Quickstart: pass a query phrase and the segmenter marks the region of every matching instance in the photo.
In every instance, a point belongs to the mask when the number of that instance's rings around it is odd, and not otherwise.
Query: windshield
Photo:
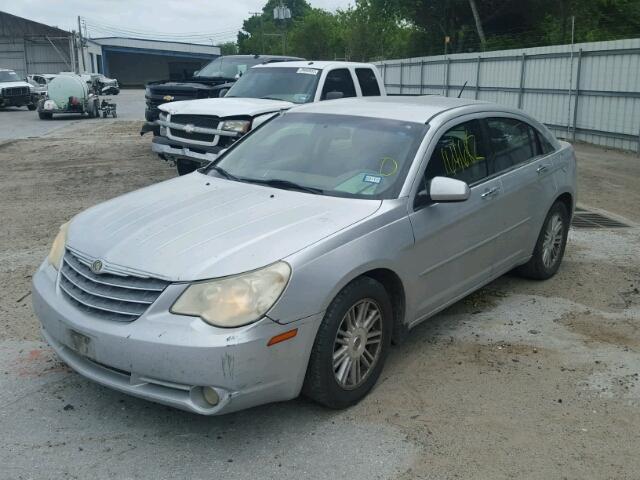
[[[313,101],[321,70],[310,68],[282,67],[261,67],[252,68],[238,80],[228,92],[226,97],[260,98],[267,98],[287,101],[300,104]]]
[[[339,115],[298,113],[290,112],[282,115],[255,130],[210,166],[208,174],[243,181],[268,184],[281,188],[315,191],[326,195],[376,199],[397,197],[416,152],[428,126],[417,123],[374,118]]]
[[[236,79],[237,75],[242,75],[249,68],[262,62],[263,60],[259,58],[248,57],[244,58],[232,57],[223,57],[218,58],[205,66],[198,73],[195,77],[218,77],[230,79]]]
[[[11,71],[0,71],[0,82],[16,82],[21,80],[15,72]]]

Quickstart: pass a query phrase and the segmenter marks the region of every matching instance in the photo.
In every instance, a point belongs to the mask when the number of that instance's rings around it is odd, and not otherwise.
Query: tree
[[[238,53],[238,47],[236,43],[231,41],[217,45],[220,49],[221,53],[221,55],[234,55]]]

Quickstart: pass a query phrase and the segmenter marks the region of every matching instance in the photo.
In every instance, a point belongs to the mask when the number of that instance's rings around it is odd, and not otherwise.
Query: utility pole
[[[84,48],[84,42],[82,32],[81,18],[79,15],[77,18],[78,24],[79,44],[80,54],[82,61],[82,72],[86,71],[85,61]]]

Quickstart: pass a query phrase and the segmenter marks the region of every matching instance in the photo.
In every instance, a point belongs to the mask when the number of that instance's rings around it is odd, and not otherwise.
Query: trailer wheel
[[[29,111],[33,111],[37,108],[35,104],[28,104],[27,107]]]
[[[117,118],[117,114],[116,110],[113,110],[112,115],[113,118]]]
[[[50,120],[53,118],[53,114],[48,112],[42,112],[42,111],[37,113],[40,119],[45,120]]]

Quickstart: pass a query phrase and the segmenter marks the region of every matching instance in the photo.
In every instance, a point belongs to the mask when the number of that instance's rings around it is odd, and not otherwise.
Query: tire
[[[550,209],[544,222],[536,243],[532,257],[528,262],[517,269],[517,271],[521,276],[532,279],[541,280],[545,280],[550,278],[556,274],[562,261],[565,251],[570,223],[569,213],[564,203],[560,202],[556,202]]]
[[[29,111],[33,111],[37,108],[35,104],[30,104],[28,105],[27,106],[27,107]]]
[[[176,162],[177,171],[180,176],[185,175],[191,173],[201,167],[200,163],[189,160],[183,159],[177,159]]]
[[[327,310],[317,333],[311,353],[303,387],[303,394],[324,406],[335,409],[342,409],[355,404],[365,397],[374,386],[383,368],[390,347],[393,323],[392,306],[388,295],[382,284],[368,277],[360,277],[343,288],[334,299]],[[379,322],[375,319],[368,332],[358,320],[350,322],[357,327],[350,336],[343,335],[349,328],[348,312],[358,312],[367,305],[365,317],[376,309],[379,314]],[[355,381],[351,368],[355,358],[359,363],[362,376],[359,382]],[[362,338],[366,342],[370,335],[380,332],[368,341],[380,338],[375,351],[376,343],[362,345]],[[343,355],[338,354],[343,360],[334,363],[334,355],[343,350]],[[341,373],[348,371],[346,379],[340,380]],[[371,363],[368,370],[365,362]],[[364,354],[365,349],[369,355]]]
[[[114,119],[117,118],[117,114],[116,110],[113,110],[112,115],[112,116]]]
[[[38,115],[41,120],[50,120],[53,118],[53,114],[52,113],[44,112],[38,112]]]
[[[102,114],[102,118],[107,118],[107,114],[106,110],[103,110]]]

